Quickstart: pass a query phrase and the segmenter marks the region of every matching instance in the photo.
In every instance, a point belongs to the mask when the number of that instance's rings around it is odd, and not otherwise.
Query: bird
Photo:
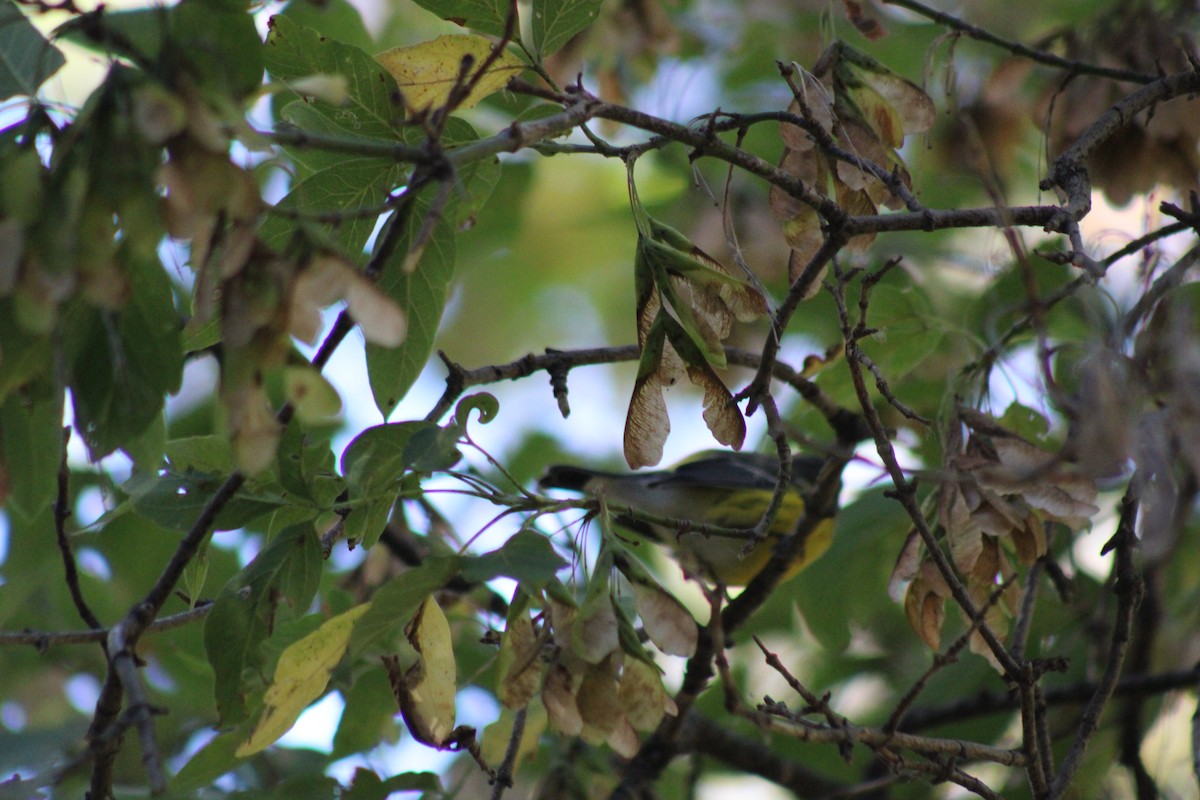
[[[801,456],[792,459],[792,479],[764,540],[745,553],[747,539],[694,531],[694,525],[749,529],[757,524],[768,506],[777,482],[779,458],[761,453],[707,450],[688,457],[671,469],[639,473],[615,473],[567,464],[550,465],[539,482],[540,489],[562,489],[604,498],[620,524],[670,549],[686,574],[731,587],[745,586],[764,568],[781,538],[794,530],[805,509],[805,494],[812,489],[825,462],[821,457]],[[789,580],[824,553],[832,541],[835,523],[833,518],[819,519],[780,580]],[[679,520],[682,525],[669,527],[620,513],[624,510]]]

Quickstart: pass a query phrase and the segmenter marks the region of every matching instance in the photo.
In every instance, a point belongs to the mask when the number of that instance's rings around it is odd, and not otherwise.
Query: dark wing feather
[[[677,466],[673,471],[663,473],[651,485],[683,485],[704,486],[727,489],[773,489],[777,479],[779,463],[777,456],[758,453],[733,453],[721,451],[711,451]],[[824,460],[811,456],[793,457],[792,466],[792,483],[801,489],[808,489],[816,479]]]

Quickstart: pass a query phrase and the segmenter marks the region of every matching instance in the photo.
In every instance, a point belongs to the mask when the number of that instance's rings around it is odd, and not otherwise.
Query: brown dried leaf
[[[568,736],[577,736],[582,732],[584,724],[576,700],[575,690],[578,683],[577,677],[563,663],[552,663],[547,671],[542,688],[542,702],[546,709],[550,724],[559,732]]]
[[[702,346],[706,360],[724,367],[724,356],[723,341],[731,333],[734,316],[722,300],[717,289],[708,290],[687,278],[673,275],[669,278],[674,299],[671,307],[675,317],[681,321],[690,317],[692,330],[699,339],[698,344]],[[678,305],[685,306],[681,310]]]
[[[662,457],[664,445],[670,430],[670,423],[666,404],[663,395],[663,386],[657,371],[637,378],[627,414],[624,432],[624,453],[626,461],[632,469],[658,464]]]
[[[799,65],[793,62],[792,66],[795,74],[800,77],[796,82],[801,97],[793,100],[788,109],[789,113],[799,116],[806,116],[828,133],[832,134],[834,127],[833,98],[828,89],[820,80]],[[788,147],[799,151],[811,150],[815,147],[815,143],[808,132],[798,126],[787,123],[781,123],[781,138]]]
[[[919,576],[909,585],[905,600],[905,612],[910,625],[914,631],[931,649],[937,651],[940,647],[940,631],[945,618],[944,605],[944,598],[934,591],[927,580],[923,576]]]
[[[608,735],[606,741],[610,748],[620,756],[626,759],[631,759],[638,753],[640,746],[640,740],[636,730],[628,720],[623,718],[617,724]]]
[[[872,215],[876,214],[878,209],[867,192],[850,190],[839,181],[835,181],[837,203],[848,213],[855,216]],[[847,251],[861,253],[869,249],[878,235],[873,232],[852,237],[846,247]]]
[[[636,658],[630,658],[625,663],[620,682],[619,695],[620,704],[630,724],[637,730],[646,731],[654,730],[661,721],[667,710],[668,697],[663,686],[660,673],[654,666]]]
[[[612,599],[606,588],[600,591],[593,591],[590,586],[583,605],[575,617],[570,638],[571,652],[589,664],[597,664],[602,662],[619,647],[619,630],[618,619],[612,603]],[[593,575],[592,580],[602,580],[599,576]]]
[[[542,683],[543,667],[539,655],[541,643],[535,633],[527,612],[522,611],[509,621],[501,641],[497,671],[501,678],[497,690],[497,697],[506,708],[515,710],[526,707]]]
[[[972,570],[983,549],[983,539],[981,530],[971,513],[967,503],[959,486],[955,483],[949,490],[949,498],[945,505],[945,514],[941,520],[956,568],[961,572],[965,573]],[[943,493],[947,493],[947,485],[943,484]]]
[[[1047,517],[1062,522],[1072,529],[1077,530],[1087,526],[1093,516],[1099,513],[1099,507],[1092,501],[1096,498],[1097,492],[1094,482],[1081,476],[1060,474],[1053,477],[1054,484],[1033,485],[1020,491],[1021,497],[1031,506],[1044,512]]]
[[[1012,529],[1012,537],[1017,553],[1019,563],[1026,567],[1035,562],[1047,552],[1047,546],[1044,523],[1036,514],[1029,512],[1023,524]]]
[[[901,135],[924,132],[931,129],[936,119],[936,110],[931,99],[925,91],[915,84],[883,68],[882,71],[865,69],[859,73],[862,79],[866,81],[878,96],[889,105],[899,121]]]
[[[1025,509],[1007,500],[997,493],[987,489],[979,488],[980,501],[979,506],[974,512],[976,518],[984,532],[996,536],[1006,535],[1011,529],[1022,527],[1025,523]]]
[[[998,573],[1001,560],[997,540],[992,537],[982,537],[978,555],[969,571],[965,571],[969,579],[976,581],[990,591],[993,586],[995,577]],[[986,596],[982,599],[986,600]]]
[[[736,450],[742,447],[746,434],[745,420],[732,395],[712,370],[706,365],[701,366],[688,366],[687,371],[692,383],[702,388],[704,392],[703,407],[703,418],[712,434],[717,441]]]
[[[607,738],[625,718],[619,695],[619,688],[615,675],[615,669],[621,658],[620,653],[613,653],[599,664],[589,665],[584,672],[576,694],[576,702],[584,725],[598,733],[601,740]]]
[[[859,2],[852,0],[842,0],[846,13],[847,18],[859,33],[871,41],[876,41],[888,35],[886,30],[875,16],[868,13]]]
[[[647,635],[659,650],[669,655],[688,657],[694,654],[698,639],[697,624],[689,611],[676,599],[658,586],[631,581],[638,612]]]
[[[888,593],[894,602],[899,602],[902,598],[902,593],[906,585],[916,576],[920,563],[920,557],[922,541],[918,532],[914,530],[909,533],[894,565],[888,584]]]
[[[795,281],[821,247],[824,241],[821,220],[815,209],[788,194],[775,185],[769,190],[769,205],[773,214],[779,221],[785,238],[792,250],[789,256],[789,280]],[[825,158],[815,150],[801,151],[786,149],[780,164],[781,169],[810,184],[819,191],[826,191],[829,181]],[[821,283],[820,278],[812,283],[806,299],[819,291]]]
[[[874,89],[870,85],[859,84],[849,90],[849,94],[861,115],[862,120],[876,136],[882,145],[891,150],[899,148],[903,143],[905,131],[901,117],[897,110]],[[849,125],[852,119],[848,114],[842,114],[843,123]]]

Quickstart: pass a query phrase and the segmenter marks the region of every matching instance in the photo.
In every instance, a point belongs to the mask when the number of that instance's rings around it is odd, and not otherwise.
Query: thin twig
[[[68,462],[68,447],[72,429],[68,426],[63,429],[63,442],[57,480],[57,494],[53,509],[57,545],[64,567],[65,581],[76,609],[83,622],[94,630],[102,628],[102,624],[92,611],[83,596],[76,563],[69,538],[66,531],[66,522],[72,514],[69,499],[69,486],[70,470]]]
[[[1117,684],[1122,668],[1137,607],[1143,595],[1144,587],[1133,561],[1133,551],[1136,541],[1134,526],[1138,505],[1135,485],[1132,481],[1121,504],[1121,516],[1114,539],[1116,554],[1116,582],[1115,591],[1118,601],[1105,671],[1080,718],[1075,735],[1050,788],[1050,798],[1061,797],[1066,793],[1079,766],[1091,738],[1099,726],[1101,716]]]
[[[42,651],[56,645],[106,642],[110,631],[107,627],[80,631],[43,632],[37,631],[9,632],[0,632],[0,646],[13,645],[31,645]],[[200,601],[194,608],[175,614],[159,618],[147,627],[144,633],[155,633],[175,628],[205,617],[211,610],[211,601]]]
[[[882,0],[885,4],[894,5],[910,10],[950,29],[974,39],[988,43],[1030,60],[1065,70],[1072,74],[1088,74],[1128,82],[1145,84],[1155,80],[1157,76],[1124,69],[1108,67],[1065,58],[1052,53],[999,37],[987,30],[967,23],[945,12],[932,8],[914,0]]]
[[[502,763],[496,772],[491,799],[500,800],[505,790],[513,786],[514,770],[517,757],[520,751],[520,746],[524,733],[527,715],[527,707],[522,707],[514,713],[512,730]]]

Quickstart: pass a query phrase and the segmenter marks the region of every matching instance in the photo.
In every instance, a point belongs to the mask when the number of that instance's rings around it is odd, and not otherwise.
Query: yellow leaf
[[[433,747],[442,747],[454,730],[456,690],[456,665],[450,628],[444,613],[431,594],[421,606],[406,629],[407,638],[421,658],[406,674],[397,692],[402,714],[415,739]]]
[[[403,95],[406,108],[412,113],[447,105],[454,88],[474,79],[475,74],[491,54],[493,45],[487,38],[473,35],[444,35],[432,40],[408,47],[391,49],[376,56],[376,60],[395,78]],[[524,68],[523,61],[506,51],[496,59],[466,97],[454,105],[459,109],[470,108],[489,95],[501,89]]]
[[[315,631],[288,646],[281,655],[277,664],[273,681],[264,697],[264,707],[249,737],[237,748],[235,755],[241,759],[265,749],[290,729],[305,708],[325,691],[331,672],[344,655],[355,621],[364,614],[371,604],[365,603],[326,621]]]

